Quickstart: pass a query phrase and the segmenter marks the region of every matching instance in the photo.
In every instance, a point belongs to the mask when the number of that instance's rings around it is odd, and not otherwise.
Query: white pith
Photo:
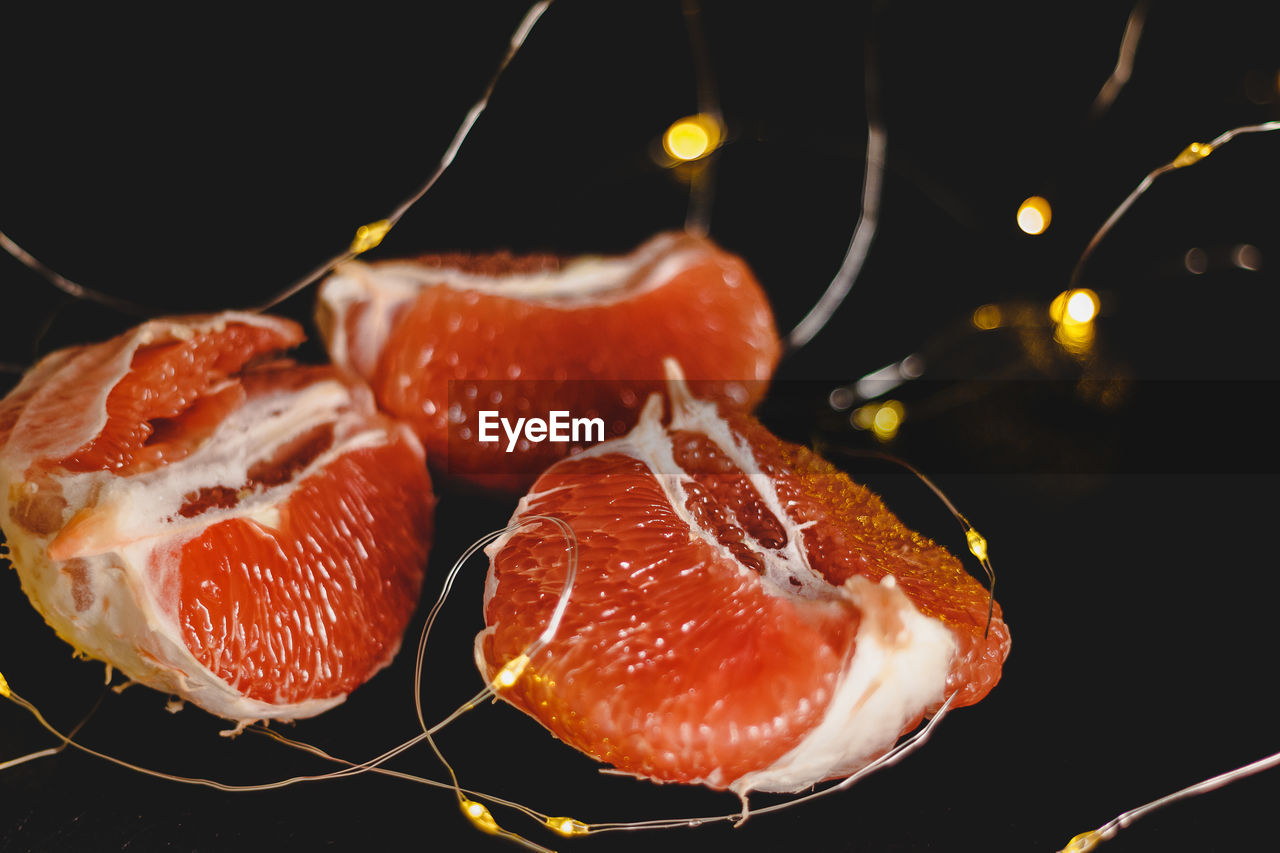
[[[857,575],[838,588],[857,608],[861,616],[854,653],[846,664],[823,719],[791,750],[768,767],[733,780],[730,789],[743,796],[753,790],[796,793],[827,779],[846,776],[863,767],[894,744],[906,725],[943,701],[945,685],[956,644],[951,632],[939,622],[921,614],[888,575],[878,584]]]
[[[774,551],[748,536],[744,539],[766,568],[762,576],[743,565],[740,571],[759,582],[766,593],[780,597],[848,601],[861,616],[854,652],[845,663],[822,722],[809,731],[793,749],[772,764],[731,780],[718,777],[688,781],[728,788],[743,796],[752,791],[797,792],[827,779],[851,774],[893,746],[906,725],[943,701],[947,676],[957,647],[952,633],[938,621],[922,615],[889,575],[878,584],[857,575],[841,586],[831,584],[809,565],[803,545],[804,525],[790,519],[771,479],[762,472],[748,443],[733,431],[711,402],[690,398],[676,365],[669,364],[671,415],[669,428],[662,425],[663,401],[656,394],[647,401],[638,424],[628,435],[588,448],[580,456],[623,454],[644,462],[665,491],[670,507],[688,526],[691,532],[735,564],[738,560],[712,533],[700,527],[686,508],[686,486],[694,480],[675,463],[672,431],[702,433],[750,479],[764,504],[785,529],[786,543]],[[537,508],[541,493],[530,493],[521,500],[511,521]],[[485,636],[496,630],[491,625],[476,638],[476,659],[482,670],[491,676],[482,651]],[[513,535],[512,531],[485,548],[492,563]],[[485,593],[486,609],[497,588],[492,569]]]
[[[420,446],[404,426],[391,431],[369,421],[374,409],[367,391],[354,391],[338,381],[325,378],[298,389],[259,393],[229,415],[191,455],[144,473],[123,477],[104,471],[62,474],[55,479],[67,504],[58,529],[79,525],[74,535],[62,539],[58,560],[48,552],[60,533],[35,534],[10,516],[17,500],[38,488],[27,477],[37,460],[68,455],[100,432],[106,421],[105,397],[125,373],[138,347],[154,341],[179,340],[205,328],[169,321],[145,326],[111,357],[116,379],[105,384],[96,410],[77,417],[78,431],[60,441],[51,454],[19,417],[8,443],[0,451],[0,517],[12,560],[28,598],[60,636],[87,656],[104,660],[136,682],[185,698],[215,714],[238,721],[313,716],[343,701],[344,696],[295,702],[254,700],[246,697],[199,662],[186,647],[178,621],[179,568],[177,559],[180,546],[211,524],[230,518],[246,518],[264,529],[279,521],[279,510],[305,479],[354,449],[407,439],[412,447]],[[309,429],[332,422],[334,443],[285,483],[274,486],[246,486],[246,471],[256,462],[272,458],[281,447]],[[232,508],[213,507],[189,520],[177,512],[200,489],[218,487],[240,490],[240,501]],[[34,381],[57,383],[59,367],[77,369],[74,359],[62,358],[50,369],[33,370]],[[214,322],[273,323],[268,317],[221,315]]]

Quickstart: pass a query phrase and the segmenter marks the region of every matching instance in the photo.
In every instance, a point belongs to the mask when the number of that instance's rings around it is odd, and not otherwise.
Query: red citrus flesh
[[[985,638],[988,595],[946,550],[904,527],[873,494],[804,448],[782,442],[746,415],[708,418],[704,414],[664,429],[653,418],[627,437],[555,464],[537,481],[512,520],[547,514],[564,520],[576,531],[580,567],[563,621],[551,645],[533,655],[522,676],[500,695],[541,722],[557,737],[620,770],[660,781],[695,782],[738,790],[795,790],[858,769],[953,694],[955,706],[976,703],[995,685],[1010,644],[999,606]],[[487,678],[526,651],[545,629],[565,583],[566,542],[549,523],[533,523],[493,544],[485,613],[487,628],[476,640],[477,661]],[[949,639],[942,652],[928,651],[938,668],[933,683],[898,687],[912,667],[885,665],[854,707],[875,705],[877,694],[910,696],[875,736],[840,730],[863,723],[841,693],[873,659],[931,648],[935,633]],[[847,748],[844,758],[812,764],[812,753]]]
[[[254,326],[230,324],[190,339],[146,346],[135,352],[129,370],[111,390],[106,400],[107,422],[103,429],[74,454],[59,461],[60,466],[69,471],[111,470],[126,469],[154,431],[156,419],[168,419],[187,413],[199,401],[208,401],[211,390],[234,376],[253,356],[283,350],[301,342],[301,335],[286,327]],[[154,458],[154,464],[163,464],[177,454],[171,451]],[[183,433],[195,432],[189,427]]]
[[[199,661],[243,695],[265,702],[297,701],[299,697],[343,696],[360,685],[394,653],[417,601],[426,554],[425,540],[431,527],[429,499],[422,492],[421,461],[399,447],[351,451],[302,482],[287,504],[287,514],[278,529],[267,534],[252,520],[234,519],[214,524],[182,546],[182,588],[179,598],[179,618],[186,646]],[[388,521],[384,510],[389,506],[405,513],[403,535]]]
[[[562,259],[551,256],[438,256],[372,265],[348,265],[321,287],[321,320],[335,363],[354,369],[369,381],[383,409],[411,423],[427,447],[429,457],[451,475],[483,483],[525,488],[545,466],[569,453],[573,444],[524,442],[508,453],[506,440],[480,442],[477,412],[490,409],[512,419],[563,410],[575,417],[602,418],[610,435],[621,434],[634,424],[646,395],[661,388],[664,358],[679,360],[697,393],[746,411],[759,402],[781,351],[767,299],[745,263],[702,238],[675,233],[658,235],[626,257]]]
[[[215,713],[235,719],[307,716],[331,707],[391,660],[416,603],[432,531],[432,494],[421,446],[409,428],[378,413],[366,388],[330,368],[301,367],[278,359],[277,352],[303,339],[297,324],[272,318],[226,314],[155,321],[110,341],[53,354],[38,365],[0,405],[0,519],[25,591],[56,631],[85,654],[106,660],[137,681],[183,696]]]

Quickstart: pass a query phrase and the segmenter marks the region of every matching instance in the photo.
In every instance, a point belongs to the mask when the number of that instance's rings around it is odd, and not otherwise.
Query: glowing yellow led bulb
[[[1077,323],[1086,323],[1092,320],[1097,312],[1097,297],[1091,290],[1076,290],[1068,299],[1065,308],[1066,318]]]
[[[7,698],[11,696],[11,691],[6,679],[4,677],[2,673],[0,673],[0,696]]]
[[[361,254],[379,245],[392,226],[389,220],[383,219],[359,227],[349,250],[357,254]]]
[[[1049,311],[1051,320],[1056,323],[1067,325],[1080,325],[1089,323],[1095,318],[1100,308],[1100,299],[1094,291],[1085,288],[1061,292],[1052,302]]]
[[[1095,849],[1100,842],[1104,840],[1103,836],[1095,830],[1083,833],[1072,838],[1059,853],[1086,853]]]
[[[1213,152],[1213,146],[1207,143],[1192,143],[1179,154],[1175,159],[1172,164],[1174,168],[1182,168],[1193,164],[1199,161]]]
[[[490,834],[496,834],[502,831],[486,806],[482,804],[460,796],[459,803],[463,812],[474,825],[480,830]]]
[[[719,146],[722,135],[720,124],[713,117],[703,114],[698,114],[680,119],[673,123],[663,135],[663,148],[669,156],[680,161],[689,161],[701,158],[709,154]]]
[[[1050,204],[1044,197],[1032,196],[1023,201],[1017,212],[1017,222],[1020,229],[1029,235],[1037,235],[1043,233],[1049,226],[1052,215]]]
[[[895,437],[901,425],[905,412],[903,405],[895,400],[888,400],[877,409],[872,420],[872,429],[879,440],[887,442]]]
[[[974,556],[980,560],[984,560],[987,558],[988,550],[987,540],[975,529],[971,527],[966,531],[966,537],[970,551]]]
[[[519,679],[529,662],[529,657],[525,654],[521,654],[504,665],[495,676],[492,681],[492,685],[495,690],[509,688]]]
[[[588,835],[590,830],[588,825],[569,817],[548,817],[545,822],[546,826],[560,835],[567,837]]]

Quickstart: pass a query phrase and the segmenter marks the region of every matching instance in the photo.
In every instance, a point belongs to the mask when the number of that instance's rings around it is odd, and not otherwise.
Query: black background
[[[873,44],[889,153],[880,230],[858,286],[817,340],[785,360],[762,417],[785,435],[841,451],[878,446],[823,406],[827,391],[916,350],[930,354],[927,380],[900,392],[908,417],[890,450],[930,473],[989,540],[1014,646],[1000,686],[979,706],[948,716],[927,748],[842,794],[748,823],[558,841],[512,812],[496,812],[500,823],[562,850],[734,849],[1051,851],[1123,810],[1280,749],[1271,725],[1277,595],[1272,398],[1280,372],[1273,349],[1280,263],[1278,133],[1241,137],[1199,165],[1159,179],[1095,253],[1082,281],[1103,295],[1096,349],[1087,367],[1063,355],[1042,328],[1020,341],[965,325],[983,302],[1028,303],[1043,316],[1094,231],[1148,171],[1228,128],[1280,118],[1274,23],[1249,4],[1151,9],[1132,80],[1106,114],[1091,119],[1090,105],[1113,66],[1129,9],[1124,3],[1036,4],[982,11],[961,4],[706,4],[702,19],[731,138],[720,159],[711,235],[752,264],[775,306],[780,330],[792,328],[836,272],[858,214],[865,141],[865,44]],[[411,11],[380,5],[291,14],[159,7],[5,16],[0,229],[67,278],[166,312],[253,306],[346,245],[357,225],[382,217],[426,177],[494,68],[524,5],[487,2]],[[650,154],[667,123],[696,109],[694,74],[679,3],[558,1],[539,24],[450,172],[371,257],[441,250],[621,251],[683,220],[688,193]],[[373,776],[237,795],[153,780],[71,751],[0,772],[0,848],[15,850],[515,849],[468,830],[449,793]],[[608,777],[510,708],[481,706],[440,739],[465,784],[590,822],[734,812],[732,796]],[[257,737],[218,738],[224,724],[194,709],[166,715],[163,696],[141,688],[107,696],[81,734],[85,743],[155,769],[246,784],[327,769]],[[74,726],[102,694],[100,665],[75,661],[24,600],[14,573],[0,575],[0,671],[60,727]],[[1102,850],[1251,850],[1272,833],[1276,771],[1143,819]],[[5,324],[0,360],[22,366],[57,346],[114,335],[137,318],[65,297],[8,257],[0,259]],[[361,760],[413,734],[411,653],[337,709],[288,733]],[[485,567],[477,560],[463,575],[432,641],[425,694],[428,717],[439,720],[481,686],[470,662]],[[513,501],[443,494],[426,599],[471,539],[506,522]],[[912,525],[962,551],[959,527],[912,479],[864,461],[850,461]],[[54,744],[20,709],[0,705],[0,761]],[[1016,230],[1015,209],[1031,193],[1054,202],[1052,227],[1034,239]],[[431,752],[420,746],[394,766],[441,779]],[[1231,264],[1240,243],[1261,252],[1259,271]],[[1208,272],[1193,276],[1182,259],[1193,246],[1206,251]],[[1118,388],[1117,404],[1103,407],[1080,389]],[[307,320],[310,290],[279,309]]]

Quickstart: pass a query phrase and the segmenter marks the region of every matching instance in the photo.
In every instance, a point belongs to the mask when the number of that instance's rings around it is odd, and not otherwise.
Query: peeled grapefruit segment
[[[823,780],[851,774],[891,748],[897,738],[952,697],[953,706],[976,703],[996,684],[1011,642],[998,605],[987,633],[988,594],[946,550],[904,527],[873,494],[804,448],[782,442],[745,414],[724,414],[711,402],[692,399],[675,384],[670,422],[663,425],[661,399],[651,397],[634,431],[553,465],[521,501],[511,522],[538,516],[560,517],[576,531],[580,566],[562,623],[550,644],[533,654],[519,679],[499,694],[567,743],[623,772],[663,782],[697,783],[737,791],[799,791]],[[538,641],[560,596],[568,562],[564,538],[548,523],[531,521],[490,545],[484,629],[475,640],[477,665],[489,680]]]
[[[392,659],[416,604],[432,532],[432,492],[421,444],[407,426],[378,413],[367,387],[330,367],[304,367],[278,359],[278,352],[303,340],[301,328],[290,321],[244,313],[152,321],[105,343],[59,351],[43,359],[0,404],[0,525],[25,592],[52,627],[83,654],[108,662],[136,681],[187,699],[220,716],[238,720],[306,717],[332,707]]]
[[[760,401],[781,349],[766,296],[744,262],[704,239],[681,233],[663,233],[624,256],[564,259],[549,255],[430,256],[411,261],[345,265],[321,286],[319,313],[332,360],[366,378],[383,409],[410,422],[427,447],[429,458],[452,476],[493,483],[498,475],[515,473],[507,481],[524,489],[548,464],[568,454],[573,443],[525,441],[508,453],[506,440],[480,442],[478,411],[490,409],[511,420],[563,410],[574,417],[602,419],[608,434],[621,434],[635,423],[645,397],[662,387],[664,357],[679,360],[696,392],[745,411]]]

